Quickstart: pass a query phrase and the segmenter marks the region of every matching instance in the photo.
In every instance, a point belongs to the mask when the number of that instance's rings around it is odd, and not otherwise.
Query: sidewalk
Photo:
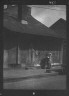
[[[23,80],[31,78],[37,78],[44,77],[45,75],[45,77],[58,75],[58,72],[51,71],[51,73],[46,73],[45,71],[47,70],[43,69],[27,69],[29,70],[21,69],[14,69],[16,70],[12,69],[13,70],[3,70],[3,76],[4,82],[9,82],[13,81],[11,82],[16,81],[23,79]]]

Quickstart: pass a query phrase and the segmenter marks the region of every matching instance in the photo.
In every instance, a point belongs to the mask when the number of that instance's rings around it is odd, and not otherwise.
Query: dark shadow
[[[21,33],[11,31],[5,28],[4,27],[3,35],[4,49],[9,50],[16,47],[18,45],[21,51],[22,50],[27,50],[31,48],[35,49],[36,50],[46,50],[50,51],[48,50],[53,51],[51,50],[56,51],[61,49],[60,46],[61,48],[62,39],[54,37],[47,36],[43,36],[35,35],[24,33],[23,34]]]

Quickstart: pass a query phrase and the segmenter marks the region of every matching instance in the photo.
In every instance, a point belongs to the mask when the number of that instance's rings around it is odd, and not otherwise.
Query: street
[[[7,82],[3,83],[3,88],[6,89],[34,89],[38,90],[47,89],[52,89],[50,90],[54,89],[56,90],[60,90],[64,89],[62,90],[66,89],[66,76],[64,75],[58,75],[54,76],[45,77],[37,78],[31,78],[24,80],[23,80],[16,82],[11,82],[5,83]]]

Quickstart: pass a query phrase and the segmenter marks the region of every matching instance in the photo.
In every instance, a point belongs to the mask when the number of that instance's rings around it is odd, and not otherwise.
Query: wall
[[[27,34],[23,34],[12,32],[4,32],[4,61],[3,59],[4,63],[3,64],[5,68],[8,67],[8,64],[16,64],[16,57],[17,53],[16,49],[18,44],[18,64],[21,64],[22,68],[24,66],[34,66],[32,65],[40,63],[41,60],[44,56],[45,58],[46,53],[48,52],[52,54],[52,57],[51,62],[54,63],[60,63],[61,59],[60,61],[61,57],[60,59],[61,55],[61,40],[50,38],[52,37],[47,37],[35,36]]]

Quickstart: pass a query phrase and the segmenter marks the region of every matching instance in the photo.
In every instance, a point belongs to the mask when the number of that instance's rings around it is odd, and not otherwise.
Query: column
[[[3,68],[8,68],[8,51],[4,49],[3,56]]]
[[[19,45],[18,47],[18,64],[21,64],[21,59],[20,52]]]

